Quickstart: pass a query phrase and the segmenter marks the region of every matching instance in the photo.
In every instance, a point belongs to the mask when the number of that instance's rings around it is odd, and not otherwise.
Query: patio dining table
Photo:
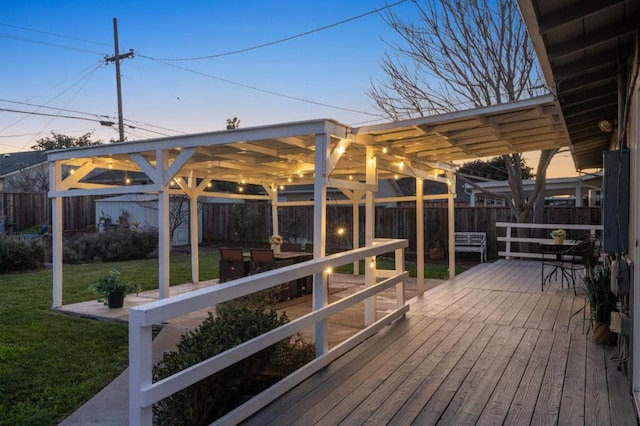
[[[566,278],[568,284],[573,281],[574,290],[575,292],[575,282],[571,273],[565,268],[563,256],[567,255],[571,255],[570,251],[578,243],[574,240],[564,240],[562,244],[548,243],[539,243],[539,252],[541,255],[541,279],[542,281],[541,290],[544,291],[544,286],[546,282],[550,282],[553,275],[557,281],[558,271],[561,275],[562,287]],[[545,266],[551,266],[552,270],[545,275]]]

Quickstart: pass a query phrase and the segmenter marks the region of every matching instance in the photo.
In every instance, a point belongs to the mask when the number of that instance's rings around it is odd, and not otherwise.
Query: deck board
[[[535,261],[504,260],[472,269],[422,295],[410,300],[411,308],[406,316],[356,347],[248,419],[244,424],[351,425],[387,424],[398,425],[460,424],[505,425],[541,424],[579,424],[618,425],[637,424],[626,377],[610,359],[614,349],[596,346],[584,332],[585,295],[553,281],[540,291],[540,263]]]

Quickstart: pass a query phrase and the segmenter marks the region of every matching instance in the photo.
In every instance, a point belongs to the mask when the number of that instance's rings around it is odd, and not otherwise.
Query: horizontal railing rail
[[[278,397],[344,353],[408,311],[409,307],[405,302],[404,285],[409,275],[404,270],[404,250],[407,246],[407,240],[376,240],[372,246],[343,252],[246,277],[130,308],[129,313],[129,365],[130,369],[129,404],[129,419],[131,425],[151,425],[153,404],[305,328],[317,324],[359,302],[375,299],[377,293],[396,285],[396,304],[395,309],[332,349],[318,354],[316,359],[225,416],[219,421],[236,423],[246,418]],[[314,310],[310,313],[257,337],[181,371],[156,383],[152,383],[152,326],[183,315],[273,287],[277,285],[314,274],[314,293],[326,291],[326,285],[316,285],[316,283],[326,284],[330,269],[365,259],[371,259],[370,263],[373,267],[375,256],[395,252],[396,271],[381,271],[379,275],[386,278],[348,297]]]
[[[591,239],[602,238],[603,225],[563,224],[541,224],[519,223],[497,222],[495,227],[505,229],[505,237],[498,236],[496,241],[505,243],[505,251],[498,251],[498,255],[506,257],[508,259],[512,257],[524,258],[541,259],[542,255],[537,251],[513,251],[511,243],[515,242],[522,243],[553,244],[553,238],[521,237],[512,235],[512,230],[521,228],[530,229],[539,229],[548,230],[563,229],[567,231],[579,231],[575,233],[589,234]]]

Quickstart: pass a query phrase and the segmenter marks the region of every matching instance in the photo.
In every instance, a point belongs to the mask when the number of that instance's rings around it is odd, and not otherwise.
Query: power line
[[[408,0],[402,0],[392,4],[369,11],[362,14],[321,27],[297,34],[281,39],[254,46],[227,52],[197,57],[179,58],[148,58],[162,61],[189,61],[218,58],[246,52],[278,44],[289,41],[341,25],[390,8],[403,3]]]
[[[73,40],[80,41],[93,44],[105,46],[111,46],[107,43],[99,42],[80,38],[76,37],[59,34],[26,27],[0,22],[0,26],[5,26],[19,29],[23,30],[52,36],[62,38]]]
[[[76,110],[54,107],[30,103],[26,102],[14,101],[0,98],[0,102],[3,102],[15,104],[40,108],[50,109],[58,111],[68,112],[82,114],[96,116],[94,117],[113,118],[106,115],[100,115]]]
[[[56,99],[76,85],[80,83],[94,74],[95,72],[102,64],[101,62],[98,62],[97,66],[89,72],[88,72],[75,82],[58,94],[45,103],[45,105],[51,102]],[[0,132],[3,132],[22,121],[28,116],[24,116],[16,121],[0,129]]]
[[[226,79],[202,72],[190,69],[179,65],[173,64],[138,53],[137,56],[144,58],[169,66],[219,81],[268,94],[285,98],[297,101],[316,105],[340,110],[368,115],[378,117],[383,117],[383,115],[333,105],[310,100],[273,91]]]
[[[0,33],[0,38],[12,39],[14,40],[26,42],[36,44],[40,44],[53,47],[77,51],[81,52],[94,54],[103,55],[103,53],[98,52],[80,48],[53,43],[16,36],[10,35],[11,34]]]
[[[72,116],[66,115],[47,113],[32,111],[17,110],[13,109],[4,108],[0,108],[0,111],[16,113],[20,113],[28,115],[46,116],[51,117],[56,117],[74,119],[96,122],[100,123],[100,120],[93,119],[85,117]]]

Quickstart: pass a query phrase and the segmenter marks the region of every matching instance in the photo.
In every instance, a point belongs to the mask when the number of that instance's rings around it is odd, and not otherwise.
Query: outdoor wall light
[[[338,227],[336,231],[336,234],[340,236],[342,236],[344,235],[346,231],[344,227]]]
[[[598,126],[601,131],[606,132],[613,132],[613,126],[614,128],[612,121],[604,119],[602,119],[598,121]]]

